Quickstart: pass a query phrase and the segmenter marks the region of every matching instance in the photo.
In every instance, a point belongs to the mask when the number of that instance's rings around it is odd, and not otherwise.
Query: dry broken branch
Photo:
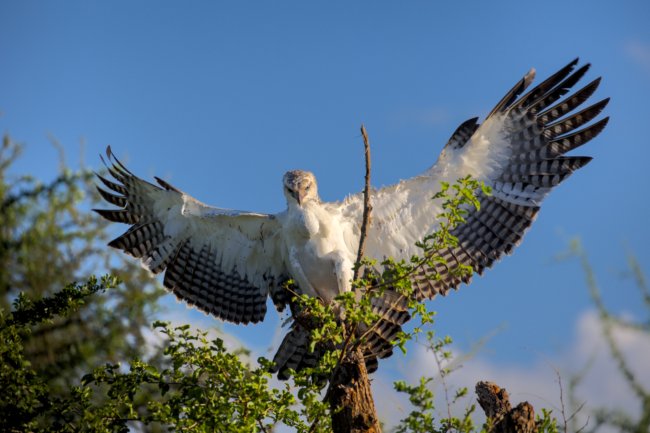
[[[489,431],[492,433],[533,433],[537,431],[534,409],[528,402],[519,403],[515,408],[512,408],[507,391],[492,382],[481,381],[476,384],[476,393],[478,397],[478,401],[488,419],[487,423],[490,427]]]

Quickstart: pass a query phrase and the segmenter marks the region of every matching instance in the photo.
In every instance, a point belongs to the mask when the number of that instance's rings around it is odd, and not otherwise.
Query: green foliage
[[[311,421],[326,408],[320,404],[320,387],[309,382],[301,387],[296,398],[288,382],[281,388],[270,387],[269,362],[261,358],[258,367],[252,367],[241,359],[237,351],[228,350],[221,338],[208,339],[205,332],[195,332],[187,325],[172,328],[168,323],[158,322],[153,324],[164,337],[164,367],[140,360],[133,360],[126,364],[107,363],[84,376],[79,385],[71,387],[70,394],[64,398],[53,398],[46,383],[24,356],[22,339],[31,332],[30,324],[52,320],[58,314],[69,314],[90,300],[94,293],[115,288],[116,279],[104,276],[99,284],[94,278],[82,285],[71,285],[52,296],[35,301],[15,300],[15,310],[0,322],[2,366],[0,370],[0,385],[3,391],[0,401],[0,414],[13,414],[0,417],[0,431],[59,431],[126,432],[133,428],[150,430],[163,427],[167,430],[199,432],[268,432],[279,422],[300,432],[327,432],[329,428],[326,417],[312,429]],[[306,381],[307,375],[298,374],[296,382]]]
[[[406,352],[406,342],[424,334],[438,364],[438,378],[423,378],[416,386],[397,381],[396,391],[407,394],[414,409],[397,427],[397,432],[476,432],[472,419],[474,404],[467,405],[460,417],[452,416],[451,407],[467,397],[467,389],[456,390],[450,399],[445,377],[452,373],[448,337],[436,339],[432,331],[424,332],[433,323],[434,313],[415,300],[408,277],[425,266],[433,267],[442,260],[439,252],[458,243],[452,233],[471,207],[479,208],[476,192],[489,193],[487,187],[467,177],[452,185],[445,184],[435,198],[442,206],[440,229],[420,242],[421,255],[408,261],[383,261],[381,273],[373,272],[376,264],[366,260],[359,264],[367,270],[354,285],[362,296],[349,293],[338,296],[330,306],[307,296],[297,297],[298,319],[310,323],[314,348],[326,350],[316,367],[293,373],[290,381],[274,386],[269,372],[270,362],[262,357],[253,365],[218,338],[209,339],[206,333],[193,331],[187,325],[176,327],[156,321],[156,331],[163,335],[163,353],[156,353],[142,333],[160,291],[146,285],[150,278],[131,261],[118,263],[105,254],[105,226],[86,212],[90,172],[63,170],[53,182],[43,184],[28,176],[9,179],[8,171],[21,149],[6,136],[0,151],[0,246],[0,349],[1,363],[0,431],[81,431],[104,432],[150,431],[270,432],[282,424],[299,433],[331,431],[330,407],[327,403],[328,384],[344,359],[364,344],[366,337],[379,318],[372,310],[372,300],[389,288],[397,291],[407,300],[416,328],[400,335],[396,345]],[[434,395],[429,386],[436,380],[443,382],[448,414],[441,417],[435,412]],[[124,280],[119,286],[115,277],[89,278],[86,284],[66,284],[72,280],[83,280],[84,273],[100,266]],[[454,271],[461,275],[472,270],[462,267]]]
[[[89,281],[84,285],[72,284],[55,293],[51,297],[34,300],[30,299],[29,296],[21,292],[18,297],[14,302],[14,310],[9,318],[4,322],[2,326],[24,326],[50,322],[58,316],[67,316],[78,310],[84,303],[85,298],[100,291],[104,291],[107,288],[113,288],[117,286],[119,282],[117,278],[113,276],[106,275],[102,279],[99,285],[95,277],[91,277]]]
[[[452,430],[461,433],[468,433],[476,431],[472,416],[476,408],[474,404],[467,404],[459,417],[452,415],[452,409],[468,396],[468,388],[460,388],[455,391],[453,399],[449,399],[449,389],[447,383],[447,376],[454,370],[450,367],[452,359],[452,354],[447,348],[452,342],[451,337],[436,338],[434,331],[428,331],[426,335],[427,347],[436,361],[438,372],[438,377],[421,377],[418,384],[410,385],[403,381],[395,381],[394,386],[397,392],[407,394],[413,409],[395,428],[395,433],[440,433]],[[438,420],[435,402],[435,395],[431,387],[437,380],[441,383],[445,392],[446,406],[444,413],[447,414]]]
[[[51,297],[34,300],[22,295],[14,301],[14,311],[7,315],[0,311],[0,387],[0,431],[21,431],[46,429],[57,426],[62,421],[61,414],[66,412],[72,403],[69,399],[56,394],[48,383],[48,377],[35,370],[33,364],[26,356],[23,343],[28,340],[33,331],[31,325],[53,321],[60,315],[70,315],[79,310],[93,294],[114,288],[117,282],[115,278],[106,276],[99,283],[94,277],[84,284],[71,284]]]
[[[403,381],[395,381],[394,386],[397,392],[406,394],[413,409],[394,429],[394,433],[445,433],[449,432],[466,433],[489,433],[494,431],[492,420],[488,419],[480,428],[476,425],[473,419],[476,409],[475,404],[466,402],[469,394],[467,388],[461,388],[454,390],[453,399],[449,396],[450,390],[447,383],[447,377],[454,372],[452,354],[447,348],[452,342],[451,337],[435,338],[434,332],[430,331],[426,333],[427,347],[436,361],[438,372],[437,377],[421,377],[418,383],[411,385]],[[541,414],[536,416],[536,433],[558,433],[557,421],[551,411],[541,408]],[[445,394],[445,406],[442,410],[436,407],[435,394],[432,389],[436,381],[441,385]],[[463,401],[466,403],[458,408]],[[460,414],[455,417],[454,412]]]
[[[537,433],[558,433],[559,429],[558,430],[557,419],[552,416],[552,411],[542,408],[542,415],[537,415],[536,419]]]
[[[59,173],[54,180],[43,182],[32,176],[14,173],[14,168],[23,147],[5,135],[0,148],[0,314],[6,322],[7,344],[20,342],[21,362],[4,365],[10,369],[25,364],[30,366],[24,374],[37,376],[47,391],[44,395],[54,401],[69,398],[71,387],[77,384],[82,374],[105,362],[116,362],[144,356],[145,340],[143,332],[148,326],[157,300],[164,291],[151,285],[150,276],[134,262],[114,257],[106,248],[106,224],[88,210],[96,198],[92,172],[85,169],[71,170],[61,161]],[[90,268],[115,275],[125,282],[101,296],[90,296],[83,290],[93,290],[96,286],[92,279],[85,285],[70,285],[70,281],[86,281]],[[19,309],[9,315],[12,303]],[[9,355],[10,351],[3,346],[2,353]],[[113,286],[115,281],[99,282]],[[57,412],[51,412],[52,417],[57,417]]]
[[[237,355],[228,351],[221,339],[208,340],[205,333],[191,331],[188,325],[173,328],[167,323],[158,322],[154,325],[166,336],[165,355],[169,360],[169,368],[161,369],[142,361],[133,361],[125,368],[115,364],[109,364],[84,377],[83,386],[78,390],[80,410],[86,417],[79,422],[92,427],[93,431],[127,431],[129,426],[140,427],[158,423],[173,431],[211,432],[215,431],[242,432],[269,431],[273,425],[279,422],[298,429],[305,426],[299,412],[293,409],[296,399],[286,385],[284,389],[269,388],[270,375],[266,362],[253,369],[241,360]],[[134,402],[143,388],[149,388],[152,398],[144,409],[138,411]],[[103,390],[105,384],[110,400],[105,404],[94,406],[91,402],[94,389]]]

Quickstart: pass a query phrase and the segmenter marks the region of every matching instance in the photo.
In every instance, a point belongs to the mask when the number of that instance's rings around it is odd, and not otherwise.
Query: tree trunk
[[[332,427],[334,433],[382,433],[374,404],[370,383],[361,350],[357,349],[342,361],[330,387],[328,401],[331,409]]]

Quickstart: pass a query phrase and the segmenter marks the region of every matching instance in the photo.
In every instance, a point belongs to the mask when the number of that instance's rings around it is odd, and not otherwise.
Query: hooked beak
[[[300,207],[305,196],[306,191],[301,189],[296,192],[296,201]]]

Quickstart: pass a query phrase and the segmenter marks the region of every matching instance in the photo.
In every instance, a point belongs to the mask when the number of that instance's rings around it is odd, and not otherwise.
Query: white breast
[[[345,244],[341,227],[335,216],[329,214],[326,209],[316,202],[312,202],[301,208],[296,206],[290,207],[283,222],[286,255],[285,262],[291,271],[293,277],[304,292],[313,296],[318,296],[327,301],[343,291],[350,290],[350,281],[352,277],[352,268],[354,257]]]

